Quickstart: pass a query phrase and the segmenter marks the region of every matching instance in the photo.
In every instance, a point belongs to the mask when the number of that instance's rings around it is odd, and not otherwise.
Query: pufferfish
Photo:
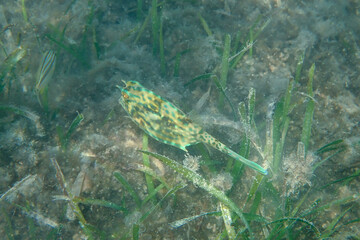
[[[241,156],[232,150],[208,133],[199,125],[191,121],[186,115],[186,114],[176,107],[171,103],[160,96],[142,86],[138,81],[127,81],[124,88],[117,86],[121,91],[121,96],[119,102],[131,118],[142,130],[155,139],[163,143],[171,145],[181,149],[187,152],[186,147],[200,143],[204,143],[213,147],[218,150],[243,163],[249,167],[265,175],[267,174],[267,170],[256,163],[249,160]]]

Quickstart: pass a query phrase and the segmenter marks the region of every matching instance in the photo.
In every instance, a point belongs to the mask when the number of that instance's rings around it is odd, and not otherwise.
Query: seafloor
[[[0,84],[0,239],[324,239],[360,239],[360,177],[360,117],[360,0],[325,1],[246,0],[130,1],[108,0],[8,1],[0,0]],[[269,174],[265,177],[246,167],[231,171],[238,166],[226,155],[202,145],[188,147],[189,153],[149,138],[148,150],[174,159],[207,180],[209,184],[223,191],[245,214],[246,221],[237,214],[225,214],[227,204],[221,205],[217,197],[155,158],[150,158],[150,166],[146,167],[146,159],[139,150],[143,149],[144,133],[128,116],[119,103],[120,91],[115,85],[124,86],[122,81],[135,80],[171,102],[218,139],[237,152],[247,146],[246,157],[268,168]],[[53,77],[47,80],[47,105],[39,105],[38,72],[43,54],[49,50],[56,52]],[[255,111],[252,116],[239,121],[238,105],[248,111],[249,93],[252,89],[256,91]],[[225,36],[231,36],[230,52],[224,64]],[[205,215],[185,220],[184,226],[174,227],[170,223],[200,214]],[[311,128],[310,139],[306,140],[304,130],[306,120]],[[308,84],[311,66],[315,66],[312,86]],[[240,60],[225,72],[226,62],[233,63],[236,56]],[[301,155],[301,145],[305,140],[306,156]],[[280,110],[287,102],[289,107],[283,116]],[[180,185],[186,186],[176,191],[172,188]],[[62,170],[63,177],[56,167],[56,161]],[[156,190],[149,188],[149,182],[153,183]],[[72,120],[83,115],[83,121]],[[291,99],[287,99],[289,83]],[[145,202],[150,193],[155,194]],[[273,158],[280,159],[275,165]],[[166,195],[172,189],[175,193]]]

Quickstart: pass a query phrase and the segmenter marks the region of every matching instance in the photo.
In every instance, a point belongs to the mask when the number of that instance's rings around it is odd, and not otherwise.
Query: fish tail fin
[[[251,168],[259,172],[264,175],[268,175],[268,171],[256,163],[247,159],[233,151],[225,145],[206,132],[203,132],[200,136],[201,141],[205,143],[210,145],[216,149],[241,162]]]

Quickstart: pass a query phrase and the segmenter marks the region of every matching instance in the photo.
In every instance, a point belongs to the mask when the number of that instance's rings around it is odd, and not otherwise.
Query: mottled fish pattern
[[[56,55],[54,51],[50,50],[47,50],[43,55],[39,68],[38,72],[38,76],[35,87],[36,91],[43,91],[43,90],[48,84],[53,75],[56,63]]]
[[[124,88],[119,87],[121,91],[121,97],[119,101],[122,106],[136,124],[149,135],[159,141],[176,147],[186,151],[186,147],[192,145],[202,142],[209,145],[230,156],[242,162],[251,168],[261,173],[266,175],[267,171],[259,165],[241,156],[230,149],[222,143],[203,130],[203,128],[197,124],[193,123],[181,110],[177,108],[171,103],[160,96],[142,86],[141,84],[135,81],[127,81]]]

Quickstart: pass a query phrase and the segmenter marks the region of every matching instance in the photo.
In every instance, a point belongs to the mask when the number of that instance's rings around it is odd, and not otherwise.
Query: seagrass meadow
[[[192,0],[182,1],[166,0],[130,1],[112,0],[10,1],[0,0],[0,238],[5,239],[250,239],[360,239],[360,27],[360,4],[358,0],[319,1],[271,0]]]

